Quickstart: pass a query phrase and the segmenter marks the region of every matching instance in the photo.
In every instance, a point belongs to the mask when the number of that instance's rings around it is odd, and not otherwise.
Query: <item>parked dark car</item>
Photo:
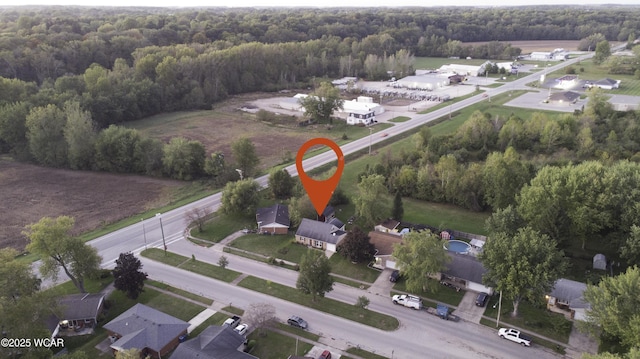
[[[331,359],[331,354],[328,350],[324,350],[320,356],[319,355],[318,359]]]
[[[294,315],[289,318],[287,322],[289,325],[303,329],[307,329],[308,324],[307,323],[305,320],[299,317]]]
[[[394,270],[391,274],[389,278],[390,282],[395,282],[399,279],[400,275],[400,274],[398,270]]]
[[[487,301],[488,297],[489,297],[487,293],[483,292],[480,292],[477,297],[475,302],[477,306],[484,307]]]

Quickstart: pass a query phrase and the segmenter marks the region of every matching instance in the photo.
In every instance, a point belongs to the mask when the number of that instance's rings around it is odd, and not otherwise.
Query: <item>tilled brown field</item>
[[[54,169],[0,159],[0,247],[12,247],[21,251],[26,246],[27,240],[21,233],[26,225],[35,222],[44,216],[53,217],[67,215],[75,217],[76,223],[74,231],[78,233],[97,228],[103,224],[113,222],[165,203],[171,190],[183,185],[181,182],[140,176]]]

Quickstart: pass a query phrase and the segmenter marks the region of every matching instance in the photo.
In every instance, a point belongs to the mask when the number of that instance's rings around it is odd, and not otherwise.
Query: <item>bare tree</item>
[[[245,313],[244,317],[244,321],[257,330],[260,336],[265,336],[265,329],[271,326],[275,322],[275,318],[276,310],[274,306],[270,304],[266,303],[253,303]]]
[[[191,225],[193,223],[197,224],[198,232],[203,232],[203,227],[205,223],[207,218],[212,212],[211,208],[205,207],[197,207],[190,210],[185,213],[185,218],[187,225]]]

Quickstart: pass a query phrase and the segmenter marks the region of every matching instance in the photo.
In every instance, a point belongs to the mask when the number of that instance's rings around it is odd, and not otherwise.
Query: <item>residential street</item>
[[[462,322],[455,323],[441,320],[424,312],[418,312],[392,305],[388,298],[369,295],[371,309],[396,316],[402,324],[398,330],[387,332],[279,299],[156,262],[142,257],[144,269],[155,280],[161,281],[173,286],[209,297],[225,305],[229,304],[246,309],[251,303],[266,302],[273,304],[276,308],[278,318],[284,322],[292,313],[301,316],[309,322],[309,330],[324,337],[321,341],[332,347],[343,350],[350,346],[359,346],[364,349],[388,357],[401,358],[413,359],[427,356],[436,358],[522,358],[522,350],[527,350],[527,357],[554,358],[558,356],[538,347],[524,348],[498,338],[495,330],[479,325]],[[361,290],[337,284],[333,292],[329,293],[328,297],[353,303],[358,295],[363,295]],[[264,264],[261,278],[276,272],[273,279],[284,277],[282,271],[293,272]],[[230,265],[241,265],[242,261],[254,262],[250,260],[226,254],[230,259]],[[199,251],[201,261],[208,256]]]
[[[436,358],[519,358],[523,357],[554,358],[554,354],[537,347],[523,349],[519,346],[499,339],[494,329],[462,321],[458,323],[443,321],[426,313],[419,313],[392,305],[388,296],[374,294],[338,283],[328,297],[353,304],[358,296],[365,294],[371,300],[370,309],[395,316],[401,321],[401,328],[392,332],[386,332],[251,291],[152,261],[143,258],[144,268],[153,279],[162,281],[173,286],[212,298],[219,302],[230,303],[246,309],[249,303],[268,302],[276,306],[280,319],[285,319],[291,314],[298,314],[309,321],[311,331],[330,339],[335,344],[327,344],[344,349],[348,345],[359,345],[365,349],[389,357],[400,358],[421,358],[426,356]],[[130,252],[138,253],[146,247],[162,248],[164,241],[170,250],[189,257],[193,254],[199,260],[216,263],[221,253],[220,245],[207,249],[195,246],[184,239],[185,213],[191,209],[205,207],[216,212],[220,205],[221,192],[98,238],[88,243],[97,248],[103,259],[103,267],[112,267],[119,253]],[[385,131],[388,137],[368,136],[352,142],[341,147],[344,155],[352,153],[411,129],[416,128],[464,107],[486,100],[481,94],[427,114],[414,116],[412,120],[397,124]],[[235,256],[227,253],[231,269],[290,286],[295,286],[296,272]],[[527,83],[536,80],[540,74],[533,74],[485,92],[491,96],[521,88]],[[336,160],[332,150],[304,161],[303,167],[308,170]],[[591,52],[581,57],[563,62],[551,67],[550,72],[592,56]],[[268,176],[263,176],[256,179],[261,186],[266,187]],[[292,165],[286,168],[293,177],[297,175],[296,166]],[[44,281],[43,286],[50,286],[52,281]],[[61,275],[60,280],[67,280],[66,276]],[[40,264],[34,262],[34,269]]]

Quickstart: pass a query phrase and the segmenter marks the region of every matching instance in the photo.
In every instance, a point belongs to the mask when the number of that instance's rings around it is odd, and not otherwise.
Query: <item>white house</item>
[[[602,89],[610,90],[614,89],[618,89],[621,82],[620,80],[616,80],[608,78],[604,78],[604,79],[599,80],[590,85],[590,87],[598,87]]]
[[[369,125],[375,122],[375,116],[384,113],[384,107],[377,103],[373,102],[373,98],[364,96],[357,97],[357,99],[349,101],[344,101],[343,108],[344,109],[337,111],[343,113],[347,113],[347,119],[346,117],[347,124],[354,125],[360,124]]]

